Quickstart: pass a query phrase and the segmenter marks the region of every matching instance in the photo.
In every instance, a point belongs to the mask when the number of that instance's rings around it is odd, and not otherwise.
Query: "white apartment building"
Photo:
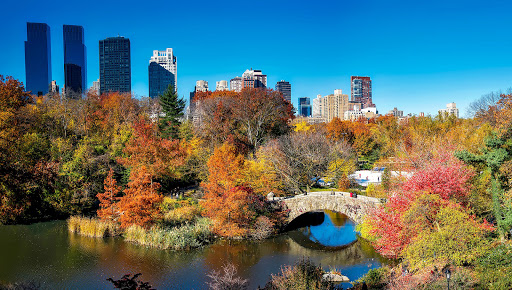
[[[459,110],[460,109],[456,108],[456,103],[452,102],[453,103],[449,103],[446,105],[446,109],[440,109],[439,112],[440,114],[444,114],[453,115],[459,118]]]
[[[317,118],[321,118],[323,110],[322,109],[322,96],[319,94],[312,102],[312,117]]]
[[[228,90],[228,84],[226,80],[220,80],[222,81],[217,81],[216,84],[216,91],[223,91]]]
[[[242,78],[237,76],[237,77],[234,78],[230,80],[230,90],[233,91],[237,92],[241,92],[242,88]]]
[[[195,91],[198,92],[207,92],[208,90],[208,81],[203,80],[200,80],[196,81]]]

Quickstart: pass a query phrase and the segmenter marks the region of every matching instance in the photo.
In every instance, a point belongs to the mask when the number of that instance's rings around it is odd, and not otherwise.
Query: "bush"
[[[390,273],[389,268],[385,267],[381,268],[373,269],[371,269],[361,278],[356,282],[362,283],[365,282],[370,289],[383,289],[388,281],[389,271]]]
[[[95,218],[82,217],[78,216],[72,216],[67,220],[68,228],[69,232],[79,234],[84,236],[93,237],[103,237],[119,235],[119,227],[116,223],[109,221],[103,221],[99,219]]]
[[[218,271],[214,270],[207,275],[212,281],[207,283],[211,290],[242,290],[248,288],[248,280],[240,277],[236,276],[236,267],[232,264],[227,264],[222,267],[222,271]]]
[[[274,230],[274,224],[269,218],[264,216],[259,216],[256,220],[254,227],[254,229],[251,233],[251,237],[255,239],[263,239],[267,238],[271,235]]]
[[[285,266],[281,268],[281,275],[272,275],[270,280],[266,285],[264,289],[271,290],[278,290],[295,289],[299,290],[304,289],[304,290],[315,289],[334,289],[333,283],[322,279],[325,272],[321,267],[316,265],[308,259],[301,259],[293,266]]]
[[[476,272],[478,273],[479,285],[483,289],[512,289],[512,247],[509,245],[500,245],[492,249],[484,256],[479,259],[476,263]]]

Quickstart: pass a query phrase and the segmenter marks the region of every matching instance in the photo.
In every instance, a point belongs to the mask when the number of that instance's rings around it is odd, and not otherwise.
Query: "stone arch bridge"
[[[361,223],[364,216],[368,213],[370,209],[374,208],[381,204],[381,199],[359,195],[356,197],[350,197],[350,193],[346,192],[324,191],[326,192],[311,192],[306,195],[302,194],[290,198],[274,197],[270,193],[267,198],[271,200],[283,202],[290,211],[287,220],[288,224],[289,223],[299,216],[307,212],[323,210],[329,210],[339,212],[346,215],[357,224]]]

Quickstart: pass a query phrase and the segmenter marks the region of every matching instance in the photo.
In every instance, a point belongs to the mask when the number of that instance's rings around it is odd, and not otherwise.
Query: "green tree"
[[[175,139],[179,137],[180,118],[182,118],[184,114],[185,102],[183,99],[179,99],[172,85],[170,85],[160,98],[160,103],[164,116],[161,116],[159,122],[159,129],[162,137]]]
[[[511,141],[506,134],[499,136],[495,135],[485,140],[485,147],[482,154],[478,155],[465,151],[460,151],[456,152],[456,156],[468,164],[478,167],[485,166],[491,173],[491,181],[489,190],[492,198],[492,209],[496,223],[498,232],[502,241],[504,240],[508,232],[512,227],[512,205],[508,203],[505,197],[505,191],[510,188],[506,183],[506,179],[500,169],[504,164],[512,158],[512,149],[510,146]]]

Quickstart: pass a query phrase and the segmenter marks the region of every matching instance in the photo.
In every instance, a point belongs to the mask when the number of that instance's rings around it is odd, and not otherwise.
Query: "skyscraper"
[[[173,54],[173,48],[168,48],[164,51],[153,50],[153,55],[150,60],[148,69],[149,79],[149,96],[153,98],[157,97],[163,94],[167,89],[169,85],[173,86],[175,92],[177,92],[177,58]]]
[[[362,104],[363,108],[372,107],[376,107],[372,102],[372,83],[370,77],[351,76],[351,101],[357,102]]]
[[[276,91],[278,91],[282,93],[284,98],[291,103],[291,85],[290,83],[283,80],[282,80],[278,82],[277,83],[275,87]]]
[[[99,41],[99,53],[100,75],[100,94],[108,92],[131,92],[131,72],[130,49],[130,42],[128,38],[117,36],[119,37],[111,37]]]
[[[25,59],[26,81],[26,90],[31,92],[35,95],[42,95],[47,94],[52,77],[51,68],[51,48],[50,27],[44,23],[33,23],[27,22],[27,41],[25,41]]]
[[[82,26],[70,25],[63,25],[64,55],[64,61],[65,93],[66,97],[71,97],[78,98],[85,92],[87,84],[86,55],[86,47],[84,44],[84,31]]]
[[[310,98],[308,97],[302,97],[304,98],[299,98],[299,102],[298,115],[302,116],[307,117],[311,116],[311,109]]]

